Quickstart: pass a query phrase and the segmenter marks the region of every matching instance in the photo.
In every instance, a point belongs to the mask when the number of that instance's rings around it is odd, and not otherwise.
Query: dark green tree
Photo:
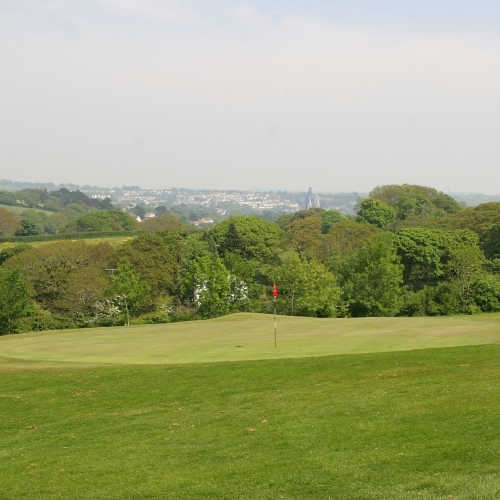
[[[127,260],[124,260],[119,263],[117,272],[113,276],[113,292],[120,304],[124,308],[125,316],[125,322],[126,326],[130,326],[130,314],[138,314],[150,295],[149,286],[143,281],[135,271],[131,263]]]
[[[365,222],[381,228],[387,227],[395,219],[395,210],[385,202],[371,198],[367,198],[361,202],[357,219],[360,222]]]
[[[486,256],[491,259],[500,258],[500,222],[497,222],[490,227],[484,234],[482,240],[482,246],[484,250]]]
[[[31,308],[32,304],[27,283],[18,270],[2,267],[0,270],[0,334],[8,334],[17,332],[20,320],[28,314]]]
[[[385,233],[371,240],[357,252],[349,255],[342,264],[342,282],[345,300],[352,316],[394,316],[400,311],[403,279],[403,267],[399,261],[392,234]]]

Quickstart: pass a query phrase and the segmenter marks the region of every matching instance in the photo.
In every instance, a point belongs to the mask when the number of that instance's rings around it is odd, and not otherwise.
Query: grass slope
[[[16,206],[10,205],[0,204],[0,207],[8,210],[12,213],[16,215],[20,215],[21,214],[27,210],[29,210],[50,215],[54,214],[55,212],[42,209],[38,208],[32,208],[20,206]]]
[[[86,499],[158,498],[173,499],[281,499],[500,499],[500,363],[500,345],[484,346],[311,358],[168,366],[163,365],[8,371],[0,372],[0,498],[5,500],[59,498]]]
[[[184,363],[284,358],[336,354],[392,351],[465,345],[475,345],[496,343],[500,341],[500,314],[491,314],[455,317],[327,319],[289,317],[280,317],[278,331],[279,347],[274,349],[272,316],[242,313],[211,320],[162,325],[148,325],[131,327],[103,328],[46,333],[37,333],[0,337],[0,357],[9,358],[11,363],[17,360],[74,363],[98,364],[103,363],[147,364]]]
[[[33,247],[37,247],[56,243],[72,241],[70,242],[83,242],[91,245],[100,243],[104,242],[109,243],[112,247],[118,246],[123,243],[132,239],[132,236],[113,236],[111,237],[95,237],[91,238],[71,239],[57,239],[46,241],[29,241],[25,242],[21,241],[12,241],[0,242],[0,250],[10,247],[25,243]]]

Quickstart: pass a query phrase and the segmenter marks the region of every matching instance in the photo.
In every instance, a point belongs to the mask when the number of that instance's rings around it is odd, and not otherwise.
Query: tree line
[[[437,315],[500,311],[500,203],[486,203],[473,208],[464,208],[452,198],[431,188],[404,185],[378,187],[359,204],[357,216],[350,217],[333,210],[311,209],[283,215],[274,222],[251,216],[231,217],[205,231],[193,231],[170,213],[151,220],[149,228],[116,248],[105,242],[65,241],[35,245],[13,245],[0,251],[0,333],[34,330],[152,322],[164,322],[213,317],[237,311],[272,312],[271,286],[276,281],[281,294],[277,306],[280,314],[322,317],[398,316]],[[88,227],[96,215],[88,214]]]

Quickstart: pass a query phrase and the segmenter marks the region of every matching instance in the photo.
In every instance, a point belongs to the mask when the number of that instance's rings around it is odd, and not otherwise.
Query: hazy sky
[[[93,184],[227,188],[274,188],[305,190],[310,184],[317,191],[367,191],[377,185],[408,182],[429,185],[448,191],[500,192],[500,2],[491,0],[377,0],[259,0],[243,2],[224,0],[0,0],[0,178]]]

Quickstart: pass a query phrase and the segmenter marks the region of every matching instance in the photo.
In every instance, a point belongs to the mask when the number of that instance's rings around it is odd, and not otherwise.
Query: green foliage
[[[500,221],[491,226],[488,230],[484,232],[482,240],[482,246],[484,250],[486,256],[491,259],[500,258]]]
[[[375,188],[369,196],[386,203],[396,210],[396,219],[403,220],[413,216],[423,216],[442,215],[455,213],[461,210],[460,204],[450,196],[429,187],[405,184],[403,185],[388,185]]]
[[[27,284],[21,274],[18,270],[1,267],[0,270],[0,335],[14,333],[18,331],[20,320],[27,315],[31,307],[32,303]]]
[[[17,232],[20,228],[20,221],[18,217],[13,214],[8,210],[0,206],[0,236],[4,236],[11,235]]]
[[[322,233],[322,221],[320,215],[315,215],[304,218],[297,218],[291,222],[287,229],[287,242],[290,247],[302,257],[321,259],[324,236]]]
[[[442,227],[458,229],[467,229],[476,233],[481,237],[495,224],[500,221],[500,202],[491,202],[481,204],[473,208],[466,208],[455,214],[440,218],[438,222]]]
[[[395,217],[395,210],[390,206],[382,201],[372,198],[367,198],[361,202],[357,219],[360,222],[365,222],[381,228],[387,227],[391,223],[392,223]]]
[[[290,315],[295,315],[325,317],[336,317],[339,311],[341,292],[334,275],[327,270],[325,266],[315,260],[303,261],[295,252],[287,252],[281,255],[281,264],[273,273],[273,281],[277,282],[280,293],[278,304],[280,311]]]
[[[45,309],[56,314],[62,314],[72,316],[82,314],[88,311],[89,302],[100,297],[107,285],[107,274],[105,270],[111,257],[113,250],[108,244],[102,243],[95,245],[88,245],[82,242],[61,242],[30,248],[8,259],[4,266],[21,270],[32,287],[35,300]]]
[[[453,248],[450,253],[450,258],[447,265],[449,274],[457,292],[456,292],[461,305],[461,312],[467,313],[472,311],[475,304],[473,289],[474,284],[478,281],[484,273],[484,269],[486,260],[483,253],[477,246],[463,244]]]
[[[275,223],[263,220],[257,217],[243,216],[238,216],[226,220],[220,223],[207,233],[215,242],[220,255],[222,256],[227,252],[240,252],[244,257],[257,259],[263,261],[271,259],[282,237],[282,232],[279,226]],[[233,248],[235,244],[241,248]]]
[[[21,221],[21,228],[16,232],[16,236],[34,236],[40,234],[40,231],[32,220],[25,218],[24,217]]]
[[[401,305],[401,287],[403,283],[403,268],[399,261],[393,236],[389,234],[382,234],[368,242],[359,251],[347,256],[342,265],[342,281],[344,297],[349,311],[352,316],[390,316],[398,313]]]
[[[130,314],[135,315],[141,312],[149,302],[150,298],[150,289],[147,283],[143,281],[134,269],[133,265],[128,260],[124,259],[118,265],[117,271],[112,278],[113,285],[112,292],[117,298],[119,303],[123,308],[125,313],[125,321],[127,326],[130,325]]]
[[[338,255],[343,256],[358,250],[374,237],[382,232],[375,226],[369,224],[357,222],[350,219],[344,219],[332,227],[324,239],[324,252],[328,255]]]
[[[94,211],[80,217],[75,221],[69,224],[66,229],[67,232],[87,233],[100,232],[130,232],[137,229],[137,225],[134,219],[127,214],[116,210],[108,210],[106,211]]]
[[[172,214],[164,213],[164,214],[157,216],[153,218],[147,219],[139,223],[139,230],[146,231],[164,231],[171,230],[176,231],[187,232],[189,229],[177,216]]]
[[[179,295],[181,276],[183,272],[183,260],[190,252],[194,252],[199,244],[194,238],[186,239],[182,233],[169,231],[164,233],[160,232],[145,233],[126,243],[116,250],[116,260],[126,259],[133,265],[134,269],[149,286],[153,299],[165,295]]]
[[[226,314],[230,311],[230,296],[231,290],[229,274],[218,255],[205,255],[193,259],[187,263],[186,276],[184,282],[184,292],[186,297],[189,297],[199,313],[203,318],[209,318],[219,316]]]
[[[23,244],[18,244],[20,245],[16,245],[9,247],[0,250],[0,266],[10,258],[27,250],[31,248],[29,245]]]
[[[20,206],[28,208],[34,208],[52,211],[57,211],[61,210],[68,205],[75,204],[85,205],[91,208],[103,210],[108,210],[113,208],[109,199],[103,200],[92,199],[80,191],[73,191],[63,188],[59,190],[50,192],[44,189],[27,189],[16,191],[15,193],[4,191],[0,191],[0,203],[5,205]]]
[[[447,266],[452,250],[458,246],[465,245],[478,247],[478,239],[477,235],[469,231],[455,230],[447,230],[416,228],[404,228],[397,232],[396,242],[398,253],[404,266],[404,282],[413,289],[417,289],[427,285],[435,284],[441,279],[445,278],[447,273]]]
[[[325,234],[329,233],[330,229],[338,223],[347,218],[340,212],[336,210],[326,210],[321,212],[321,219],[322,223],[321,228],[322,233]]]

